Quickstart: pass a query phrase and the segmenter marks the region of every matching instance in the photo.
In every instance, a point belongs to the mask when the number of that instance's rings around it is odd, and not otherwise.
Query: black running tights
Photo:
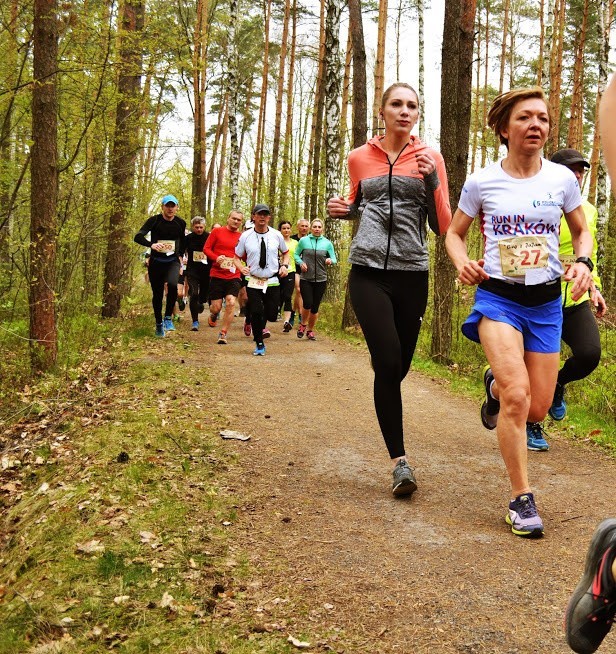
[[[564,309],[563,314],[562,340],[570,347],[572,354],[566,361],[558,374],[558,383],[564,385],[570,382],[582,379],[589,375],[599,364],[601,353],[601,346],[599,330],[589,302],[589,301]]]
[[[318,313],[321,301],[325,292],[327,281],[316,282],[300,279],[300,288],[303,304],[303,308],[310,311],[313,315]]]
[[[180,263],[177,258],[169,262],[159,263],[151,259],[148,269],[148,275],[152,291],[152,303],[156,324],[162,323],[162,304],[165,287],[165,283],[167,283],[167,296],[166,301],[165,316],[171,317],[177,298],[177,288],[180,272]]]
[[[198,320],[200,306],[208,302],[210,276],[209,278],[209,268],[203,265],[203,270],[191,271],[187,272],[187,277],[189,288],[189,305],[191,316],[193,322]]]
[[[405,455],[403,429],[401,382],[409,371],[427,302],[428,286],[428,271],[387,271],[353,265],[349,279],[350,296],[354,310],[363,332],[371,355],[374,372],[374,401],[377,417],[391,459]]]
[[[260,289],[247,288],[247,292],[250,309],[250,316],[252,327],[253,338],[256,344],[263,343],[263,329],[265,328],[267,321],[275,322],[277,318],[280,301],[280,286],[267,286],[267,292],[265,293]]]

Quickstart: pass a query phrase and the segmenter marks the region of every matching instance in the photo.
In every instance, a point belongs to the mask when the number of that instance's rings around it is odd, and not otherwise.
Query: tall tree
[[[141,106],[140,92],[142,69],[142,33],[144,25],[144,5],[142,0],[124,0],[120,8],[119,62],[118,97],[113,147],[111,157],[111,174],[112,200],[109,204],[112,208],[109,224],[108,244],[105,265],[102,317],[118,317],[121,301],[128,289],[129,247],[128,230],[131,221],[128,220],[133,199],[137,152],[139,147],[139,122]]]
[[[385,49],[387,26],[388,0],[380,0],[379,5],[376,58],[374,72],[374,93],[372,109],[372,135],[378,134],[379,120],[379,111],[384,88],[384,77]]]
[[[34,0],[32,127],[31,199],[30,234],[30,280],[29,291],[31,363],[34,370],[47,370],[55,363],[57,356],[57,335],[55,295],[57,229],[56,216],[58,185],[57,128],[57,70],[58,48],[57,0]]]
[[[582,11],[582,20],[581,25],[577,31],[574,52],[573,86],[571,100],[571,107],[567,138],[567,146],[579,150],[584,150],[583,143],[584,138],[583,129],[583,118],[584,96],[583,90],[584,82],[584,57],[586,44],[589,8],[589,0],[584,0]]]
[[[353,105],[352,117],[352,147],[357,148],[365,143],[368,131],[368,108],[366,74],[366,58],[362,17],[362,11],[361,0],[348,0],[349,14],[349,28],[351,32],[353,52],[353,86],[352,101]],[[342,320],[342,329],[357,325],[357,320],[353,310],[348,291],[348,279],[347,284]],[[358,227],[358,221],[353,221],[352,234],[354,238]]]
[[[206,209],[205,195],[206,181],[206,144],[205,101],[207,58],[207,39],[208,33],[207,26],[208,18],[209,0],[197,0],[192,56],[193,106],[193,160],[191,206],[191,215],[205,215]]]
[[[451,206],[455,208],[467,174],[467,168],[471,106],[472,70],[476,0],[445,0],[445,10],[442,51],[442,66],[441,97],[449,99],[441,105],[441,149],[447,168]],[[431,357],[442,363],[450,363],[452,335],[452,314],[456,272],[445,250],[444,237],[438,237],[435,249],[434,272],[434,303],[431,350]]]
[[[283,106],[285,70],[288,46],[288,39],[290,15],[291,9],[290,4],[290,0],[284,0],[284,6],[283,27],[279,61],[278,82],[276,96],[276,101],[274,131],[270,169],[268,201],[271,205],[275,205],[276,199],[276,189],[278,178],[278,163],[280,144],[282,117],[282,106]],[[288,107],[286,112],[290,112],[290,107]]]
[[[258,194],[260,194],[263,180],[263,159],[265,128],[265,121],[268,90],[269,68],[269,41],[270,27],[272,4],[272,0],[264,0],[263,4],[264,18],[264,45],[261,89],[257,130],[256,138],[255,155],[251,201],[252,206],[256,203]]]
[[[340,0],[327,0],[326,13],[325,46],[325,58],[324,65],[326,78],[325,83],[325,153],[326,169],[325,198],[329,198],[340,195],[340,113],[341,67],[339,47],[340,13],[341,15]],[[327,289],[327,297],[329,301],[337,301],[341,295],[339,267],[335,266],[329,273],[329,283]],[[340,220],[333,220],[328,217],[326,221],[326,230],[329,238],[332,242],[335,251],[339,252],[342,245]]]
[[[566,0],[554,0],[554,19],[550,57],[549,77],[550,81],[550,89],[548,103],[553,121],[552,128],[544,149],[546,156],[551,156],[559,147],[560,125],[561,94],[563,59],[563,46],[566,10]]]
[[[231,207],[236,208],[238,204],[239,172],[239,150],[237,120],[237,112],[239,61],[236,35],[239,18],[239,0],[230,0],[230,8],[228,42],[229,46],[228,53],[228,113],[230,146],[229,157],[230,195]]]

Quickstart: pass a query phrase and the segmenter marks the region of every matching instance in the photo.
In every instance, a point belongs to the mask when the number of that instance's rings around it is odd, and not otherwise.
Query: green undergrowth
[[[585,380],[567,385],[565,398],[568,406],[567,417],[560,423],[547,418],[543,426],[548,433],[557,433],[579,442],[596,445],[616,456],[616,362],[616,330],[603,324],[600,328],[602,344],[602,358],[599,367]],[[480,401],[484,393],[481,373],[486,361],[480,346],[469,341],[460,334],[458,329],[454,330],[451,365],[437,364],[430,356],[431,335],[430,314],[429,310],[420,335],[413,363],[413,369],[443,381],[452,392]],[[320,313],[318,327],[332,336],[361,348],[365,348],[365,342],[360,329],[341,330],[341,306],[324,304]],[[562,358],[563,362],[571,352],[563,345]],[[462,311],[459,318],[465,316]]]
[[[239,511],[229,484],[236,461],[217,433],[226,420],[215,400],[216,386],[203,367],[197,378],[186,379],[180,372],[185,344],[178,339],[153,340],[149,318],[134,316],[123,321],[122,333],[98,353],[100,368],[80,368],[82,377],[72,381],[63,376],[66,407],[51,409],[41,396],[42,417],[32,413],[4,431],[4,456],[0,482],[0,654],[31,652],[86,654],[104,651],[233,654],[291,652],[284,633],[254,629],[233,619],[233,603],[241,603],[248,591],[244,584],[249,572],[246,557],[234,549],[230,533]],[[53,392],[60,393],[59,379]]]

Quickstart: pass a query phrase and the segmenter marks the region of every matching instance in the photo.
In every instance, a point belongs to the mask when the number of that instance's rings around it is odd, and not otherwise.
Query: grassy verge
[[[239,511],[228,483],[234,468],[234,458],[217,434],[225,418],[215,399],[217,390],[205,367],[183,374],[182,367],[186,345],[179,339],[152,340],[150,319],[137,316],[122,324],[131,332],[111,337],[72,372],[73,379],[55,379],[53,403],[48,400],[49,380],[29,390],[28,402],[39,407],[5,429],[0,489],[2,512],[0,539],[0,654],[30,652],[95,653],[100,651],[234,654],[287,652],[286,636],[256,627],[247,619],[233,619],[245,593],[246,561],[241,552],[235,551],[229,532]]]
[[[567,385],[566,397],[568,409],[566,418],[560,423],[547,418],[543,426],[549,434],[557,433],[577,441],[594,444],[616,455],[616,345],[616,330],[603,326],[601,330],[603,354],[599,367],[585,380]],[[480,401],[484,392],[481,380],[481,371],[485,363],[481,347],[466,340],[455,330],[452,358],[457,362],[449,366],[437,364],[430,357],[431,330],[429,316],[421,332],[412,368],[444,381],[451,391]],[[365,343],[360,330],[353,330],[346,332],[340,328],[341,320],[341,307],[324,304],[319,319],[319,327],[332,336],[365,348]],[[565,346],[563,360],[570,354]]]

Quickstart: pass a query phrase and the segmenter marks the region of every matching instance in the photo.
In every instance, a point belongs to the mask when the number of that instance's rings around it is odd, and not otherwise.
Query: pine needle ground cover
[[[0,475],[0,653],[55,652],[84,654],[101,651],[227,653],[288,651],[284,638],[274,628],[253,630],[232,623],[233,604],[244,591],[245,559],[230,546],[226,531],[236,516],[232,492],[227,485],[234,457],[224,450],[218,433],[225,420],[211,399],[213,384],[204,367],[197,380],[182,378],[182,344],[156,342],[156,356],[149,349],[150,337],[133,340],[125,338],[109,340],[88,354],[88,361],[74,369],[74,380],[55,390],[53,403],[45,397],[45,384],[26,388],[24,402],[36,406],[11,425],[4,422],[2,436],[3,451]],[[144,331],[137,321],[135,333]]]

